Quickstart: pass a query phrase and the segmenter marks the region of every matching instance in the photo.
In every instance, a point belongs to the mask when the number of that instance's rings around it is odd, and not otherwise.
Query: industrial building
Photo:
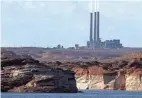
[[[123,47],[121,43],[120,44],[120,40],[113,39],[115,40],[107,40],[103,42],[101,42],[101,48],[122,48]]]

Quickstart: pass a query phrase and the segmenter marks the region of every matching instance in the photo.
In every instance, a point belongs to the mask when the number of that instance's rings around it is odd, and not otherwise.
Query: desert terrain
[[[48,93],[55,92],[59,92],[76,93],[79,89],[100,90],[117,90],[138,91],[142,91],[142,54],[141,49],[117,49],[108,50],[110,49],[99,50],[99,49],[95,51],[93,50],[52,50],[41,48],[1,48],[1,79],[2,77],[1,87],[3,92],[50,92]],[[85,58],[86,56],[89,57],[95,57],[95,59]],[[79,56],[82,59],[75,58]],[[66,56],[71,57],[67,58]],[[100,55],[94,55],[99,54]]]
[[[40,61],[46,61],[44,62],[53,61],[92,61],[97,60],[110,59],[118,57],[129,54],[129,53],[142,52],[142,48],[129,48],[113,49],[94,49],[96,50],[88,49],[52,49],[36,47],[16,47],[18,48],[11,47],[7,48],[9,47],[4,48],[4,47],[1,49],[5,49],[9,51],[12,51],[19,55],[28,55]]]

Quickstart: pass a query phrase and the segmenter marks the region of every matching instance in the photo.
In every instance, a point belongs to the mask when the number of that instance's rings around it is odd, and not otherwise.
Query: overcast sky
[[[89,34],[90,2],[86,1],[53,1],[29,0],[23,1],[25,0],[14,0],[13,2],[10,0],[1,0],[2,26],[2,46],[38,46],[42,47],[55,46],[58,44],[64,45],[65,47],[72,46],[77,43],[81,45],[86,45],[86,41],[89,40]],[[142,1],[139,0],[135,1],[119,1],[115,0],[111,1],[104,0],[99,2],[100,20],[100,37],[103,41],[110,39],[120,39],[124,46],[129,47],[142,47],[142,11],[141,13],[142,5]]]

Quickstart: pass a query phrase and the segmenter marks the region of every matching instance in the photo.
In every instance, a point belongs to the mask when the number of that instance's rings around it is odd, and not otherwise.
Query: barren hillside
[[[130,53],[130,54],[119,57],[114,58],[110,59],[106,59],[100,61],[102,62],[113,62],[125,60],[125,61],[129,61],[136,58],[138,59],[142,59],[142,52],[137,52],[135,53]]]
[[[35,59],[42,61],[83,61],[96,60],[109,59],[113,58],[118,57],[129,54],[130,53],[138,52],[142,52],[142,48],[130,48],[114,49],[97,49],[93,50],[87,49],[52,49],[36,47],[21,47],[15,48],[9,47],[11,48],[3,48],[1,49],[5,49],[9,51],[12,51],[19,55],[27,55],[31,56]]]

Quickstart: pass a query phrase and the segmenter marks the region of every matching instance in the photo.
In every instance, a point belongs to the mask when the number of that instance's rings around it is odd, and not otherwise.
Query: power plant
[[[98,11],[93,11],[95,12],[91,12],[90,15],[90,32],[89,41],[87,41],[87,48],[93,49],[98,48],[122,48],[123,47],[122,44],[121,44],[119,39],[107,40],[103,42],[101,41],[100,36],[100,27],[99,29],[100,25],[100,12]]]
[[[90,28],[89,37],[89,41],[87,41],[87,45],[85,46],[79,46],[79,44],[75,44],[75,45],[74,47],[70,47],[67,49],[92,49],[103,48],[107,48],[112,49],[110,48],[114,48],[118,49],[116,48],[121,48],[124,46],[120,43],[120,39],[115,39],[103,41],[101,41],[100,34],[100,13],[97,7],[99,6],[97,2],[95,4],[95,11],[93,10],[94,8],[93,4],[95,3],[92,3],[92,12],[88,13],[90,14],[90,20],[88,21],[91,23],[87,25],[91,25],[90,26],[89,30]]]
[[[73,47],[68,47],[68,49],[90,49],[105,48],[110,48],[108,49],[117,48],[115,49],[124,47],[121,45],[123,44],[121,44],[119,39],[115,39],[111,40],[101,41],[100,34],[100,12],[98,11],[94,11],[96,12],[91,12],[90,15],[90,25],[89,23],[90,27],[89,40],[88,42],[87,40],[87,45],[85,46],[79,46],[79,44],[75,44],[75,46]],[[60,49],[60,47],[58,44],[57,48]],[[63,49],[62,47],[61,49]]]

